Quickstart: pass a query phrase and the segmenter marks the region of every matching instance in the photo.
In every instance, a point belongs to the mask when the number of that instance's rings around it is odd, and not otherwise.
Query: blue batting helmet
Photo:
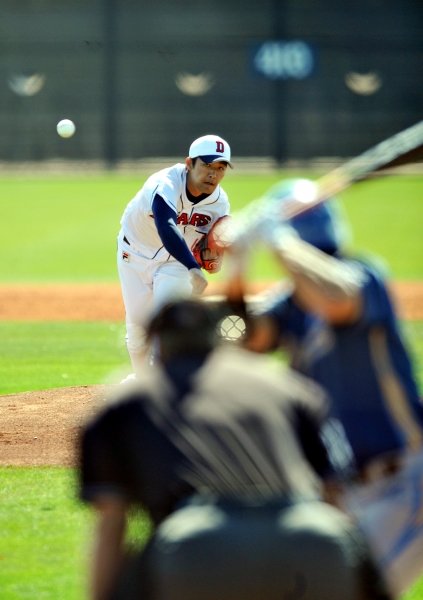
[[[315,206],[296,216],[291,218],[288,222],[294,229],[301,239],[329,254],[335,254],[344,244],[347,231],[347,227],[341,216],[335,199],[331,198],[322,203]],[[295,179],[291,180],[287,180],[273,189],[282,201],[285,195],[287,199],[297,197],[302,198],[313,191],[314,184],[311,180],[303,179]]]

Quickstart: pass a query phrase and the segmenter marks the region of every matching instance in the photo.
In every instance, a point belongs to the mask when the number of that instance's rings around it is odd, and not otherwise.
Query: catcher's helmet
[[[208,303],[193,299],[181,299],[170,302],[162,307],[152,319],[147,329],[147,337],[151,340],[158,337],[163,355],[167,358],[171,356],[206,354],[216,345],[218,338],[216,317]]]
[[[332,198],[292,218],[288,222],[295,230],[300,238],[323,251],[329,254],[334,254],[344,245],[347,232],[347,227],[341,215],[336,199]],[[279,197],[283,200],[283,196],[294,198],[314,185],[312,181],[304,179],[285,180],[278,190]]]

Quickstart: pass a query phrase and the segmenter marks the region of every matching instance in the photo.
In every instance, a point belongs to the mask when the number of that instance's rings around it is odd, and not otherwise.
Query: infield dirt
[[[73,466],[77,459],[75,449],[78,434],[82,425],[98,408],[112,389],[103,385],[62,388],[0,396],[1,407],[0,428],[0,465],[27,466],[55,465],[59,466]],[[0,319],[9,321],[20,320],[34,321],[41,320],[74,320],[87,321],[91,320],[124,321],[124,311],[118,284],[95,284],[79,285],[63,284],[59,285],[20,285],[0,286]],[[423,282],[395,282],[391,286],[401,319],[423,320]],[[249,293],[257,293],[268,287],[268,283],[253,285]],[[221,294],[222,286],[217,284],[209,286],[208,294]]]

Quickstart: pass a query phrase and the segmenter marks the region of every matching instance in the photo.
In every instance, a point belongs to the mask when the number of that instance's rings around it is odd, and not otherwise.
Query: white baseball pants
[[[134,371],[137,372],[145,360],[146,343],[145,338],[145,328],[155,312],[167,302],[173,299],[192,295],[192,288],[188,269],[180,263],[174,260],[161,262],[142,256],[139,252],[135,253],[127,243],[123,241],[123,236],[120,232],[118,240],[117,262],[123,300],[125,309],[126,329],[126,343]]]

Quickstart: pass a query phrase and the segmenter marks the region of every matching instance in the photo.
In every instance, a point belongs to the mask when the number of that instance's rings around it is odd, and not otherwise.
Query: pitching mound
[[[76,458],[77,437],[82,425],[99,407],[107,391],[106,386],[81,386],[7,395],[1,397],[2,410],[0,440],[0,465],[31,466],[50,465],[70,466],[75,464]]]

